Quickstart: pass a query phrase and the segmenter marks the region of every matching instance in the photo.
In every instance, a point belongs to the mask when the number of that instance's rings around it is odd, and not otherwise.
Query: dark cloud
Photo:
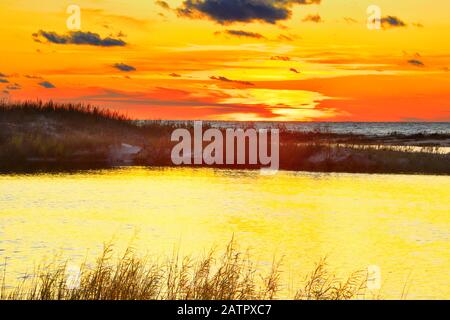
[[[7,79],[1,78],[0,79],[0,83],[9,83],[9,81]]]
[[[219,23],[224,24],[236,22],[248,22],[257,21],[274,24],[279,21],[289,19],[292,13],[291,8],[294,5],[299,5],[320,4],[321,0],[185,0],[177,10],[178,15],[193,18],[208,18]]]
[[[286,56],[273,56],[269,59],[274,60],[285,61],[289,61],[291,60],[290,57]]]
[[[172,73],[170,74],[169,75],[169,76],[174,77],[181,77],[181,75],[176,73]]]
[[[251,32],[240,30],[226,30],[225,33],[232,36],[241,37],[246,37],[250,38],[263,39],[265,38],[262,34]]]
[[[308,15],[301,21],[306,22],[310,22],[319,23],[323,22],[323,21],[320,15],[318,14],[310,14],[312,15]]]
[[[412,60],[408,60],[407,62],[412,65],[416,66],[420,66],[420,67],[424,66],[424,64],[421,60],[415,59],[410,59]]]
[[[112,37],[101,38],[98,34],[90,32],[83,32],[81,31],[71,32],[65,35],[60,35],[54,32],[47,32],[42,30],[32,35],[36,40],[40,36],[46,39],[48,42],[56,44],[66,44],[85,45],[100,46],[104,47],[121,46],[125,46],[126,42],[121,39],[112,38]]]
[[[132,66],[121,63],[117,63],[113,65],[113,67],[121,71],[125,72],[129,72],[136,71],[136,68]]]
[[[155,4],[166,10],[170,10],[170,8],[169,4],[165,1],[155,1]]]
[[[299,74],[300,73],[297,69],[293,68],[288,69],[292,72]]]
[[[211,76],[210,78],[211,80],[215,80],[225,82],[235,83],[244,85],[253,86],[254,84],[250,82],[246,81],[234,80],[227,78],[223,76]]]
[[[386,28],[401,27],[406,27],[406,23],[397,17],[393,16],[386,16],[381,18],[381,23],[382,27],[386,29]]]
[[[41,86],[45,88],[50,89],[56,88],[53,84],[47,81],[42,81],[44,82],[37,83]]]
[[[2,73],[0,73],[0,78],[5,78],[8,76]]]

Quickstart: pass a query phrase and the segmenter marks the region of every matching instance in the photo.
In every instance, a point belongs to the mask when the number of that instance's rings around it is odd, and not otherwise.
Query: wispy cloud
[[[289,61],[291,60],[290,57],[286,56],[273,56],[269,59],[274,60],[285,61]]]
[[[170,10],[171,9],[169,5],[166,1],[162,1],[158,0],[159,1],[155,1],[155,4],[162,8],[166,10]]]
[[[343,18],[345,22],[349,23],[350,24],[357,23],[359,22],[355,19],[351,17],[345,17]]]
[[[6,89],[9,90],[18,90],[22,89],[21,85],[17,83],[16,83],[6,86]]]
[[[259,39],[263,39],[265,38],[262,34],[253,32],[250,32],[242,30],[228,30],[224,31],[227,35],[239,37],[243,37]]]
[[[310,14],[312,15],[308,15],[301,21],[305,22],[309,22],[318,23],[324,22],[319,14]]]
[[[32,79],[42,79],[42,77],[37,75],[24,75],[25,78]]]
[[[227,78],[223,76],[211,76],[210,78],[211,80],[215,80],[224,82],[228,82],[240,84],[249,86],[253,86],[254,84],[252,82],[246,81],[234,80]]]
[[[282,34],[280,34],[279,36],[278,34],[277,40],[282,41],[293,41],[294,39],[290,36]]]

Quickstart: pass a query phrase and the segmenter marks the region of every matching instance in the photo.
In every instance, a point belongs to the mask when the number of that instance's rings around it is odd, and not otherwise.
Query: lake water
[[[427,134],[445,134],[450,135],[450,122],[272,122],[268,121],[252,122],[218,121],[204,121],[213,127],[224,128],[241,128],[251,125],[257,128],[277,128],[282,127],[297,132],[322,132],[338,134],[354,134],[372,136],[385,136],[394,133],[406,135],[411,135],[420,133]],[[162,122],[178,124],[193,124],[192,121],[169,121]],[[150,120],[141,120],[136,122],[142,124],[154,122]]]
[[[134,244],[140,252],[164,256],[170,255],[176,246],[184,254],[201,254],[213,246],[223,247],[233,234],[242,248],[249,248],[262,267],[271,263],[274,256],[283,258],[283,275],[286,293],[310,271],[317,260],[327,255],[330,268],[341,275],[373,265],[381,267],[382,283],[381,293],[384,298],[401,298],[402,292],[407,291],[407,298],[450,298],[450,247],[449,243],[450,223],[450,176],[336,174],[280,172],[273,176],[260,176],[258,171],[240,171],[176,168],[166,169],[123,168],[109,170],[67,174],[0,175],[0,261],[7,261],[7,280],[11,282],[29,272],[46,257],[51,257],[58,253],[77,264],[87,256],[93,257],[100,251],[103,243],[113,239],[119,249],[125,248],[136,233]]]

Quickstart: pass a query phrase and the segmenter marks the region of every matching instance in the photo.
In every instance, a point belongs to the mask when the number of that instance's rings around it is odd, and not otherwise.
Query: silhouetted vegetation
[[[0,169],[6,169],[18,166],[32,166],[37,163],[52,164],[56,167],[63,164],[76,165],[81,164],[85,166],[90,163],[93,167],[101,165],[106,166],[111,165],[111,153],[114,148],[118,148],[124,143],[134,145],[144,145],[148,143],[146,136],[154,133],[153,128],[144,129],[135,125],[125,116],[117,112],[81,104],[58,104],[51,102],[39,102],[0,103]],[[160,130],[164,126],[158,126]]]
[[[67,274],[67,263],[53,263],[41,265],[36,272],[23,280],[18,286],[8,289],[3,285],[0,292],[0,298],[4,300],[12,299],[39,300],[208,300],[246,300],[255,299],[270,300],[280,298],[287,298],[317,300],[345,300],[366,297],[367,272],[354,272],[345,279],[338,279],[327,267],[326,260],[320,260],[314,269],[304,280],[297,283],[299,289],[289,296],[281,282],[282,263],[274,261],[269,271],[261,271],[248,252],[242,252],[237,249],[236,243],[232,240],[228,245],[222,255],[217,255],[213,249],[202,258],[194,259],[188,256],[182,257],[176,254],[162,262],[158,259],[153,259],[138,257],[130,246],[117,261],[113,259],[113,248],[111,244],[105,246],[102,254],[91,268],[86,262],[81,266],[79,274]]]
[[[172,166],[171,151],[176,142],[171,142],[171,133],[177,128],[185,128],[193,132],[192,123],[157,121],[138,123],[117,112],[81,104],[58,104],[50,102],[28,102],[12,103],[0,102],[0,171],[37,168],[45,169],[95,168],[122,165]],[[289,131],[280,123],[280,169],[306,171],[345,172],[450,174],[450,154],[440,153],[438,147],[443,145],[448,146],[450,136],[443,134],[428,134],[418,133],[410,136],[393,133],[383,137],[374,137],[352,134],[336,134],[324,131],[304,132]],[[258,169],[259,165],[213,165],[217,167]],[[141,151],[127,154],[126,149],[135,146]],[[254,127],[253,123],[242,123],[244,129]],[[203,124],[203,130],[208,129],[208,124]],[[415,149],[409,145],[421,145]],[[395,147],[405,145],[401,148]]]

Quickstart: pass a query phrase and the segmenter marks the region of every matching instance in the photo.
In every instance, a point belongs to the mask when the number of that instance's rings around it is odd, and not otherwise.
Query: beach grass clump
[[[58,103],[51,101],[44,102],[40,100],[32,101],[22,101],[12,102],[4,100],[0,100],[0,115],[4,118],[15,119],[19,118],[21,119],[38,115],[62,116],[66,120],[72,120],[76,121],[83,120],[89,120],[119,122],[126,122],[130,120],[126,114],[106,108],[102,108],[82,103]]]
[[[56,163],[66,161],[77,161],[92,162],[107,161],[110,149],[122,143],[134,143],[144,140],[138,133],[138,128],[129,122],[127,117],[121,113],[104,108],[100,108],[82,104],[62,103],[35,101],[11,102],[0,101],[0,167],[9,168],[17,164],[41,161]]]
[[[107,166],[112,160],[114,150],[120,149],[123,144],[133,145],[151,150],[152,158],[158,159],[163,155],[171,152],[170,135],[176,126],[159,121],[143,125],[139,125],[125,114],[121,112],[80,103],[64,103],[36,101],[19,101],[19,102],[0,100],[0,169],[13,169],[17,166],[22,167],[27,167],[31,164],[42,163],[57,166],[61,164],[72,164],[74,168],[81,164],[93,164],[95,168],[100,162]],[[156,150],[159,145],[162,150]]]
[[[365,295],[367,279],[367,272],[361,270],[353,272],[344,280],[337,278],[335,274],[331,273],[327,267],[327,263],[326,259],[321,259],[316,265],[312,272],[307,276],[303,288],[298,290],[295,296],[295,299],[300,300],[348,300],[358,298],[363,298]]]
[[[322,299],[344,300],[364,297],[367,277],[365,272],[356,272],[344,280],[340,280],[328,270],[326,260],[320,260],[313,271],[305,278],[304,282],[298,284],[300,288],[293,296],[287,297],[285,293],[281,294],[284,288],[281,282],[282,268],[281,261],[274,261],[269,270],[261,271],[248,251],[243,252],[238,249],[233,239],[221,254],[217,254],[215,250],[211,250],[201,258],[183,257],[176,253],[170,258],[165,260],[144,258],[137,256],[134,249],[129,248],[116,260],[112,244],[105,245],[103,252],[92,266],[83,263],[75,279],[67,275],[67,262],[45,264],[38,267],[33,276],[26,278],[14,288],[6,289],[4,283],[1,289],[0,296],[3,300],[167,300],[248,300],[257,299],[268,300],[284,298],[324,300]]]

